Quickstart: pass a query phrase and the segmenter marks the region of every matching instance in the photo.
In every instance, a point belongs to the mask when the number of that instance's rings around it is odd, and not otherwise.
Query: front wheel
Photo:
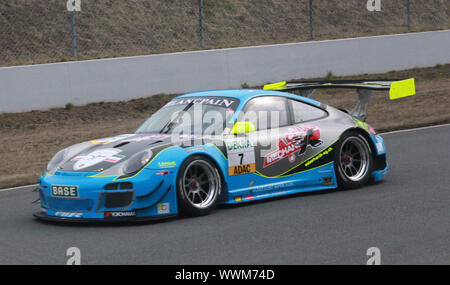
[[[216,207],[220,194],[222,185],[219,171],[213,162],[208,158],[201,156],[192,156],[185,161],[180,168],[177,178],[177,192],[178,204],[181,214],[191,216],[198,216],[205,215],[212,211]]]
[[[337,150],[335,158],[335,168],[339,186],[345,189],[353,189],[358,188],[366,184],[368,181],[372,172],[373,166],[373,157],[371,149],[368,142],[361,134],[354,132],[348,132],[343,135],[337,147]]]

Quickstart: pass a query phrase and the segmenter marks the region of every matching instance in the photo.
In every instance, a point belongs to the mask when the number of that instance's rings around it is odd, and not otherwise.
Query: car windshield
[[[187,134],[197,134],[220,135],[227,126],[227,123],[236,110],[239,104],[239,100],[235,98],[221,97],[188,97],[184,98],[175,98],[154,114],[136,130],[136,134],[163,134],[170,134],[174,133]]]

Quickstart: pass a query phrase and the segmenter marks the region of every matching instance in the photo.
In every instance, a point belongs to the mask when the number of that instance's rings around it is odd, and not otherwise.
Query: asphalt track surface
[[[78,247],[81,251],[81,264],[365,264],[369,258],[366,254],[369,247],[378,247],[381,251],[381,264],[450,264],[450,125],[439,127],[392,133],[384,135],[388,149],[391,171],[385,181],[356,190],[298,195],[240,206],[222,207],[208,216],[197,218],[177,218],[162,222],[156,222],[137,225],[91,226],[58,225],[39,222],[32,217],[32,213],[39,207],[30,203],[38,196],[25,187],[8,191],[0,191],[0,264],[65,264],[67,260],[66,251],[69,247]]]

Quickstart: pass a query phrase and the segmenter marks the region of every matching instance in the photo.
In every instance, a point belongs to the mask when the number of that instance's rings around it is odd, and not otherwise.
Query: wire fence
[[[53,62],[151,54],[194,50],[317,40],[443,29],[450,29],[450,0],[349,0],[345,1],[331,0],[136,0],[122,1],[98,0],[1,0],[0,5],[0,66]]]

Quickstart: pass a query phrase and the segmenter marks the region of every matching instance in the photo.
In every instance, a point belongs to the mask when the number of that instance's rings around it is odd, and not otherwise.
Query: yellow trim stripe
[[[121,179],[116,179],[121,176],[123,175],[116,176],[118,175],[106,176],[98,176],[102,174],[101,173],[91,176],[88,177],[91,178],[103,178],[118,177],[113,181],[117,181],[132,178],[136,176],[142,171],[152,162],[163,152],[171,148],[175,147],[177,146],[173,146],[163,150],[160,152],[154,157],[138,172],[134,175],[133,176]],[[163,146],[170,145],[170,143],[166,144],[149,148],[150,150],[155,148]]]
[[[134,175],[132,176],[120,179],[116,178],[116,179],[113,180],[115,181],[119,181],[127,179],[130,179],[135,177],[139,174],[151,163],[162,153],[167,150],[178,146],[173,146],[168,148],[167,148],[158,153],[155,157],[148,162],[144,167]]]
[[[329,145],[312,157],[295,166],[283,173],[279,175],[271,177],[266,176],[262,174],[257,171],[256,174],[263,177],[268,178],[279,178],[285,174],[298,167],[304,164],[313,159],[320,154],[325,151],[329,149],[328,148],[335,144],[339,139],[338,139]],[[314,168],[300,172],[284,176],[284,177],[288,177],[292,175],[296,175],[296,174],[311,170],[316,169]],[[317,167],[316,168],[327,165],[328,163]]]
[[[332,161],[325,164],[318,166],[317,167],[306,170],[296,173],[284,176],[283,177],[288,177],[294,175],[295,175],[309,171],[322,167],[328,165],[332,163],[334,163],[334,161]],[[273,179],[277,178],[281,178],[282,176],[270,177],[264,175],[258,172],[254,173],[265,178]],[[288,170],[287,172],[289,172]]]

